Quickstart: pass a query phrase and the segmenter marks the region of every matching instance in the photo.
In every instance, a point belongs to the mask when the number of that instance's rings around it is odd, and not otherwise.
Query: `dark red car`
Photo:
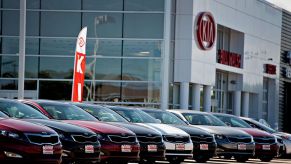
[[[61,163],[62,147],[57,133],[53,130],[47,127],[19,120],[7,118],[3,113],[0,113],[0,163],[11,161],[13,163],[17,162],[22,163],[53,163],[57,164]]]
[[[135,133],[127,129],[107,123],[104,123],[99,121],[88,113],[77,107],[68,103],[64,103],[60,102],[44,100],[23,100],[21,102],[30,106],[39,111],[48,117],[52,119],[62,120],[65,122],[87,128],[97,133],[99,140],[101,144],[101,161],[106,161],[116,163],[118,160],[118,163],[126,163],[130,161],[139,161],[140,146],[136,137]]]
[[[228,114],[218,113],[213,113],[214,117],[215,116],[228,125],[234,127],[239,128],[239,129],[244,131],[253,136],[253,137],[255,144],[255,157],[259,158],[260,160],[264,162],[268,162],[270,161],[279,154],[279,144],[275,136],[267,132],[257,129],[252,128],[252,127],[241,119],[239,117]]]

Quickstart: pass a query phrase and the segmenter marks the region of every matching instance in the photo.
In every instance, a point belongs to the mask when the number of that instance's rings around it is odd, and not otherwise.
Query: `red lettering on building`
[[[230,52],[223,50],[218,50],[218,63],[234,67],[241,68],[241,55],[231,52]]]
[[[276,65],[269,64],[265,64],[265,73],[274,75],[275,73],[276,75]]]

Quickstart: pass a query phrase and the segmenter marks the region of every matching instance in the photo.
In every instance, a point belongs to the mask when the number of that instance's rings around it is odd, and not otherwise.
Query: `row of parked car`
[[[104,106],[93,104],[61,102],[45,100],[18,100],[0,99],[0,161],[12,161],[46,163],[69,163],[73,162],[80,163],[126,163],[130,162],[149,163],[154,163],[155,161],[166,160],[172,163],[179,163],[187,159],[193,159],[199,162],[205,162],[215,156],[228,159],[233,157],[239,162],[244,162],[251,158],[257,158],[267,162],[280,155],[291,153],[290,134],[277,132],[249,118],[241,118],[226,114],[208,113],[200,112],[189,110],[172,110],[142,109],[117,106]]]

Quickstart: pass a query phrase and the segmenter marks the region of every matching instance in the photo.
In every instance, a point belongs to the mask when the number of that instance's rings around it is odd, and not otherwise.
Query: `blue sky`
[[[278,6],[287,10],[291,12],[291,0],[267,0],[267,1],[272,3]]]

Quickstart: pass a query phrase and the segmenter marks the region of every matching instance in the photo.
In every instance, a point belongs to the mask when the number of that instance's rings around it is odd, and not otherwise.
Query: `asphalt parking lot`
[[[270,163],[275,164],[285,164],[289,163],[291,164],[291,159],[275,159],[270,162],[262,162],[258,159],[251,159],[245,163],[249,163],[264,164]],[[212,158],[211,160],[206,163],[213,164],[224,164],[226,163],[233,164],[231,163],[236,164],[242,164],[244,163],[239,163],[234,160],[228,160],[216,158]],[[198,163],[197,163],[193,160],[184,160],[186,161],[181,164],[200,164]],[[165,163],[169,163],[167,162],[158,162],[157,163],[161,164]]]

